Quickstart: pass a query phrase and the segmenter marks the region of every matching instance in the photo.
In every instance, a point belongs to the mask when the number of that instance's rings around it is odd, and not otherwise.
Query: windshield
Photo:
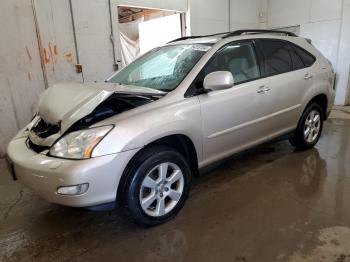
[[[126,85],[146,87],[168,92],[174,90],[182,81],[203,55],[210,49],[211,45],[209,44],[188,44],[184,45],[176,45],[166,46],[152,50],[126,67],[109,80],[108,82]]]

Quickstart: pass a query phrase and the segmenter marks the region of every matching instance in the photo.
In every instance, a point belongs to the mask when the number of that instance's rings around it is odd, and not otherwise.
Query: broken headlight
[[[91,128],[73,132],[69,133],[57,141],[52,147],[49,152],[50,157],[51,156],[70,159],[84,159],[91,158],[92,153],[94,149],[101,140],[112,130],[113,126],[103,126],[101,127]]]

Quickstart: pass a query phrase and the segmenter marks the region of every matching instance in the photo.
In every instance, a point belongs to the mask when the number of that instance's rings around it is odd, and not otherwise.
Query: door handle
[[[306,74],[305,74],[304,78],[305,80],[309,80],[309,79],[313,78],[312,74],[308,73]]]
[[[266,94],[269,90],[270,92],[270,88],[266,86],[260,86],[258,90],[257,91],[258,94]]]

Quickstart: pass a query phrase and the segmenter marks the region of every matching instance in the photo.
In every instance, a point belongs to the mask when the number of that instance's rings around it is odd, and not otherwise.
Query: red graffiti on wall
[[[58,54],[59,54],[58,49],[56,44],[52,44],[50,41],[47,48],[44,47],[43,50],[43,59],[45,64],[49,64],[52,63],[54,67],[54,64],[56,61]]]
[[[43,51],[44,55],[43,53],[44,59],[45,64],[49,64],[51,62],[50,57],[48,53],[46,48],[43,48]]]

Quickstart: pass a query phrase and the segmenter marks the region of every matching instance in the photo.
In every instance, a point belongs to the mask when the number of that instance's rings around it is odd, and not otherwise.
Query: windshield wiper
[[[157,100],[166,95],[167,93],[162,94],[146,93],[124,93],[114,92],[117,94],[123,97],[132,97],[144,99],[149,100]]]

